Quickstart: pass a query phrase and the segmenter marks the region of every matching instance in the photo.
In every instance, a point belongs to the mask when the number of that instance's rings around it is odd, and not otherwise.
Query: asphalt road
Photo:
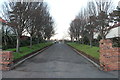
[[[114,78],[118,77],[116,76],[111,72],[107,72],[101,71],[91,63],[87,60],[75,52],[68,46],[62,43],[58,43],[51,46],[51,47],[34,57],[25,61],[25,62],[20,65],[13,70],[9,71],[7,71],[3,72],[3,78]]]

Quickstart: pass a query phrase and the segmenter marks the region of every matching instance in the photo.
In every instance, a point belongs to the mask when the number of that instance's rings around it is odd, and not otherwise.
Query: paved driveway
[[[6,78],[113,78],[118,77],[109,72],[105,72],[101,71],[92,64],[87,60],[81,56],[79,55],[75,52],[68,46],[62,43],[58,43],[56,44],[55,44],[49,48],[38,55],[30,59],[29,59],[17,67],[13,70],[5,72],[3,72],[3,77]]]

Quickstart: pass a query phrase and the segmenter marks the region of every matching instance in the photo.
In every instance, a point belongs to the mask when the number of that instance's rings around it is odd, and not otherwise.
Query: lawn
[[[99,59],[99,53],[100,55],[99,51],[98,53],[99,47],[92,47],[92,48],[88,45],[81,44],[75,43],[66,43],[69,45],[77,49],[78,50],[79,50],[86,53],[87,54],[97,59]]]
[[[20,52],[19,53],[15,52],[13,54],[14,58],[15,59],[13,60],[18,59],[24,56],[33,52],[41,49],[47,46],[53,44],[49,42],[45,43],[42,43],[33,45],[31,49],[29,46],[21,47],[20,48]],[[17,49],[15,48],[13,49],[8,49],[4,51],[15,51]]]

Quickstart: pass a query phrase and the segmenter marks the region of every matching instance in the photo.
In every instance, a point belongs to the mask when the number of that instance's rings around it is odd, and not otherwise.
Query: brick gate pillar
[[[119,67],[120,63],[120,48],[116,48],[118,47],[114,48],[112,46],[112,41],[108,39],[106,40],[101,40],[100,43],[100,47],[99,45],[100,49],[100,56],[99,60],[100,58],[99,62],[100,60],[100,65],[103,70],[106,71],[116,70],[120,70],[120,65]]]
[[[10,70],[10,66],[13,62],[13,56],[11,51],[0,51],[0,70]]]

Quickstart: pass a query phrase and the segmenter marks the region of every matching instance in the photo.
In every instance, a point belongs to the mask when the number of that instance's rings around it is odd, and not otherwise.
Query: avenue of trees
[[[74,20],[71,22],[69,30],[69,34],[71,38],[71,41],[74,41],[75,40],[79,42],[84,43],[84,40],[88,39],[89,41],[90,46],[92,47],[92,43],[94,38],[95,33],[96,34],[100,35],[98,37],[98,39],[106,39],[106,35],[110,32],[110,30],[116,27],[120,26],[120,8],[116,7],[118,8],[115,10],[112,9],[113,5],[111,0],[108,0],[108,2],[106,2],[103,0],[96,0],[92,2],[88,2],[87,7],[83,9],[81,9],[81,10]]]
[[[28,40],[26,42],[27,44],[29,40],[29,44],[30,48],[32,48],[33,42],[33,40],[35,44],[36,42],[36,44],[41,42],[41,40],[49,40],[54,34],[54,22],[49,12],[49,10],[47,4],[44,2],[10,2],[8,3],[4,3],[3,8],[2,15],[3,13],[2,18],[7,21],[7,25],[3,26],[2,30],[3,42],[3,46],[6,46],[15,44],[16,46],[16,52],[19,52],[20,51],[20,47],[23,42],[21,39],[22,36],[27,32],[30,36]],[[8,27],[5,27],[6,26]]]

